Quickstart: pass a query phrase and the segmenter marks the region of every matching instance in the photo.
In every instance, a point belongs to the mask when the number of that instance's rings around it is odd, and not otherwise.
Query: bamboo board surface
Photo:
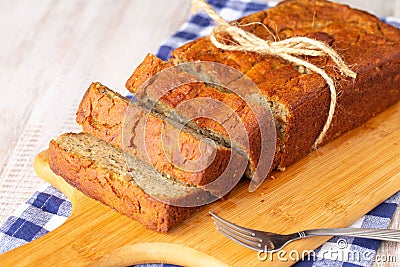
[[[202,208],[191,217],[167,234],[159,234],[146,229],[136,222],[85,196],[64,182],[62,178],[54,174],[49,168],[46,151],[39,154],[35,160],[34,167],[38,175],[52,184],[64,193],[71,200],[73,207],[72,215],[64,224],[52,232],[28,244],[0,256],[0,261],[4,265],[71,265],[124,266],[138,263],[164,262],[190,266],[260,266],[268,263],[277,266],[291,265],[291,261],[279,261],[276,256],[272,262],[263,262],[258,259],[257,253],[232,242],[217,232],[213,223],[208,214],[210,210],[225,218],[243,226],[282,233],[288,233],[309,228],[344,227],[349,225],[400,189],[400,102],[365,124],[314,152],[290,167],[286,171],[274,174],[274,179],[268,179],[261,188],[253,193],[248,192],[248,181],[243,181],[230,193],[227,199],[219,201]],[[288,252],[295,250],[300,252],[316,248],[326,241],[329,237],[314,237],[290,243],[284,250]]]

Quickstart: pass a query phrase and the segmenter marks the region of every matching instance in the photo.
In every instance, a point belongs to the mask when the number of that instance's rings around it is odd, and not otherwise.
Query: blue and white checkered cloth
[[[71,213],[72,207],[71,203],[65,196],[52,186],[47,186],[34,193],[30,199],[24,204],[19,207],[7,220],[0,228],[0,253],[3,253],[12,249],[20,246],[38,238],[53,230],[65,222],[65,221]]]
[[[50,186],[37,192],[22,206],[12,215],[0,229],[0,254],[40,237],[62,224],[67,218],[71,212],[71,204],[62,193]],[[369,266],[376,260],[376,252],[380,243],[379,241],[358,238],[336,237],[330,240],[311,253],[295,265],[300,266]],[[163,59],[168,59],[172,50],[192,40],[210,33],[214,25],[211,19],[206,15],[200,12],[190,17],[186,23],[160,47],[156,55]],[[276,3],[253,0],[208,0],[213,8],[227,20],[234,20],[251,13],[274,6]],[[392,217],[400,201],[400,192],[399,192],[371,211],[352,225],[352,227],[373,228],[384,229],[388,227]],[[394,18],[382,18],[382,20],[400,28],[400,19]],[[169,266],[167,265],[152,264],[140,266]],[[387,255],[389,260],[391,255]]]

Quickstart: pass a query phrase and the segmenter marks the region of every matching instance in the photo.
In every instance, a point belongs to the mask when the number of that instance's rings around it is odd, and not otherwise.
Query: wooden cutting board
[[[260,266],[271,262],[263,262],[258,259],[256,252],[243,247],[229,240],[217,232],[208,212],[210,210],[225,218],[243,226],[284,233],[288,233],[308,228],[331,227],[345,227],[352,223],[386,199],[400,190],[400,102],[367,123],[312,153],[283,172],[275,172],[272,179],[268,179],[260,189],[253,193],[247,191],[248,181],[241,182],[229,195],[227,199],[219,201],[202,208],[191,217],[167,234],[159,234],[143,228],[140,224],[115,212],[106,206],[88,198],[67,184],[50,170],[46,151],[39,154],[35,160],[34,167],[38,175],[52,184],[60,190],[71,200],[73,208],[72,215],[63,225],[43,237],[0,256],[1,265],[57,265],[61,266],[68,265],[122,266],[147,262],[164,262],[190,266]],[[317,248],[329,237],[315,237],[290,243],[284,250],[288,253],[295,250],[300,252]],[[281,261],[274,257],[272,263],[275,267],[293,264],[287,255],[288,262]]]

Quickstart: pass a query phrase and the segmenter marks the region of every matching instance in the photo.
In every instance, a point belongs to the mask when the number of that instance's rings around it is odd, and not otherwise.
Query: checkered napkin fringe
[[[62,224],[67,218],[71,212],[71,204],[62,193],[50,186],[38,191],[22,206],[12,215],[0,229],[0,254],[40,237]],[[312,253],[302,261],[298,262],[296,266],[370,266],[374,261],[380,242],[378,241],[358,238],[334,237]],[[214,26],[210,18],[206,15],[200,12],[195,14],[172,36],[158,49],[157,56],[164,60],[168,59],[172,50],[192,40],[209,34]],[[275,6],[274,2],[265,2],[254,0],[208,0],[212,7],[228,21],[237,19],[251,13]],[[400,192],[387,200],[354,223],[351,227],[374,228],[387,229],[400,201]],[[382,20],[400,28],[400,19],[394,18],[383,18]],[[170,265],[150,264],[140,266],[172,266]]]

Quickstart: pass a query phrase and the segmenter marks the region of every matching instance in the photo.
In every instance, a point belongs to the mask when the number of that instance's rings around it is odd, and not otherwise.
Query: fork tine
[[[220,228],[223,228],[233,234],[241,237],[249,241],[256,243],[262,242],[262,240],[261,239],[251,235],[245,234],[244,233],[239,231],[234,228],[229,224],[226,224],[222,222],[215,220],[214,219],[214,223]]]
[[[232,228],[236,229],[237,231],[241,232],[246,235],[255,237],[254,236],[256,235],[250,230],[252,229],[245,228],[232,223],[220,217],[213,213],[214,212],[209,211],[209,213],[214,220],[217,221],[221,222],[223,224],[228,225]]]
[[[250,236],[244,235],[241,233],[235,230],[228,227],[225,226],[227,225],[223,225],[217,222],[215,222],[216,226],[217,226],[217,230],[221,229],[222,230],[231,236],[241,240],[241,241],[246,242],[253,245],[258,246],[262,241],[258,239],[259,240],[256,240]]]
[[[218,228],[217,226],[217,230],[222,234],[231,240],[241,245],[250,249],[258,251],[262,251],[262,248],[258,246],[253,246],[240,240],[237,236],[235,237],[231,236],[230,234],[226,232],[221,228]]]

